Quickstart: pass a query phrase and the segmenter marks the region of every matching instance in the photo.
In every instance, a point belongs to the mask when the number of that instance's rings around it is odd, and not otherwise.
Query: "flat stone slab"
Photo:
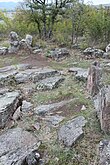
[[[26,156],[31,152],[34,150],[38,149],[38,141],[33,135],[26,131],[25,131],[20,128],[13,128],[15,129],[11,129],[1,135],[0,136],[0,164],[3,165],[19,165],[17,164],[21,165],[21,163]]]
[[[41,105],[37,107],[34,109],[34,113],[40,115],[44,115],[48,113],[54,112],[55,111],[61,107],[62,107],[67,104],[68,104],[74,100],[75,99],[70,99],[72,100],[67,100],[56,103],[45,105]]]
[[[100,141],[100,142],[98,150],[100,152],[98,153],[99,157],[99,165],[109,165],[110,163],[110,141],[106,140],[104,140]]]
[[[19,103],[19,99],[20,95],[18,91],[13,91],[15,92],[7,92],[3,94],[0,95],[0,128],[4,127],[7,123],[12,115],[15,111]]]
[[[83,136],[84,133],[83,132],[82,127],[85,126],[86,122],[87,122],[83,116],[78,116],[80,117],[77,117],[69,121],[60,128],[58,132],[58,140],[62,142],[63,142],[64,145],[68,147],[70,147],[75,144],[76,141]]]
[[[48,77],[54,76],[59,73],[58,72],[58,71],[48,68],[31,68],[33,69],[28,69],[24,71],[22,71],[17,74],[16,73],[15,79],[18,84],[20,83],[24,83],[30,81],[31,81],[35,83],[39,81],[40,80],[44,79]]]
[[[39,90],[51,90],[58,87],[60,83],[64,81],[64,78],[60,77],[50,77],[52,78],[47,78],[43,80],[42,80],[38,83],[37,84],[36,89]]]
[[[53,115],[55,116],[46,116],[45,120],[49,122],[52,126],[56,126],[65,119],[65,117],[57,115]]]
[[[1,68],[0,69],[0,86],[4,86],[9,84],[9,83],[13,81],[17,83],[17,84],[24,83],[28,82],[28,81],[36,83],[37,82],[40,80],[50,77],[57,75],[59,75],[59,72],[55,70],[45,67],[44,68],[40,68],[32,67],[31,65],[27,64],[20,64],[18,65],[14,65],[8,66]]]
[[[20,64],[16,65],[12,65],[0,68],[0,73],[9,72],[9,71],[22,70],[31,69],[33,67],[29,64]]]
[[[88,76],[88,69],[80,68],[75,67],[71,68],[67,71],[70,72],[74,73],[76,79],[80,81],[86,81]]]

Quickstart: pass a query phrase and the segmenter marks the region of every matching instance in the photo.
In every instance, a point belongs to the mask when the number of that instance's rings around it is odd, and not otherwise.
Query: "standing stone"
[[[106,87],[104,87],[100,89],[100,91],[94,98],[94,105],[97,112],[98,117],[100,121],[101,127],[101,128],[104,132],[105,133],[110,133],[110,86]]]
[[[100,67],[99,62],[95,61],[91,66],[88,73],[87,88],[88,91],[92,97],[93,97],[98,94],[98,93],[100,89],[102,84],[101,85],[102,71]]]
[[[10,53],[14,53],[18,51],[19,49],[19,38],[17,33],[12,31],[11,33],[10,31],[9,38],[10,42],[10,46],[8,52]]]
[[[25,38],[27,45],[32,46],[32,41],[33,37],[31,35],[27,34],[26,36],[26,40]]]

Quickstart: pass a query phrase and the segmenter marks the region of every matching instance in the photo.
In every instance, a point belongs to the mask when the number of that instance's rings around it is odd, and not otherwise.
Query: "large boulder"
[[[37,150],[40,144],[40,142],[38,145],[38,139],[36,139],[33,135],[28,132],[23,130],[24,129],[18,128],[13,128],[15,129],[11,129],[1,135],[0,136],[0,164],[3,165],[25,165],[25,163],[27,163],[26,165],[37,165],[38,161],[37,157]],[[35,163],[37,164],[33,164],[33,160]],[[36,163],[35,161],[36,159]]]
[[[77,117],[69,121],[60,128],[58,132],[58,140],[62,142],[65,146],[70,147],[75,144],[78,139],[82,137],[84,133],[82,129],[82,127],[84,127],[86,123],[87,122],[83,116],[78,116],[80,117]]]
[[[19,92],[17,91],[13,91],[15,92],[7,92],[0,95],[0,128],[3,128],[9,121],[12,117],[13,114],[16,110],[21,104],[21,97]]]

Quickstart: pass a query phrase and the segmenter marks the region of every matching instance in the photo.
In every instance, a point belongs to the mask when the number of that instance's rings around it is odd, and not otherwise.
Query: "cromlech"
[[[84,1],[72,0],[55,0],[51,1],[39,0],[16,0],[7,1],[0,2],[0,89],[0,165],[110,165],[110,3],[106,4],[101,4],[104,2],[97,3],[93,0],[93,4]]]

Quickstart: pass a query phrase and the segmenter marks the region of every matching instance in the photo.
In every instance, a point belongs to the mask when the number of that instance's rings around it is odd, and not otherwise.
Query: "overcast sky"
[[[84,0],[85,3],[90,2],[94,2],[92,3],[96,5],[99,4],[110,4],[110,0]],[[0,2],[7,2],[11,1],[16,2],[21,1],[23,0],[0,0]]]

